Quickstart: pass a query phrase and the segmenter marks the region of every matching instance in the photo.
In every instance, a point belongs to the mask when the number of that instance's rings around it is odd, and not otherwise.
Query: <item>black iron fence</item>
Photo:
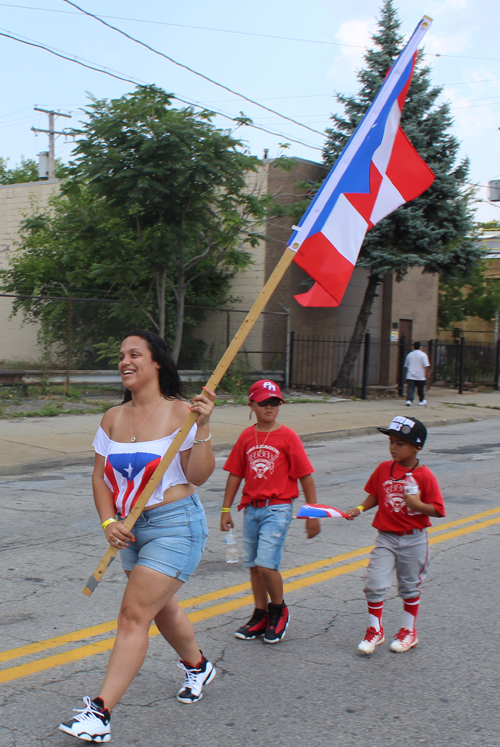
[[[495,344],[471,341],[461,338],[454,341],[429,340],[421,345],[421,349],[428,354],[431,366],[431,382],[457,388],[460,394],[468,387],[483,385],[498,389],[500,372],[500,341]],[[334,385],[349,345],[350,339],[325,336],[306,336],[290,332],[289,378],[290,386],[305,388],[329,389]],[[367,396],[367,387],[380,386],[381,380],[397,382],[399,395],[404,396],[405,378],[404,366],[407,353],[413,349],[411,341],[407,342],[403,334],[399,342],[389,343],[372,340],[369,331],[364,337],[361,348],[350,377],[349,388],[353,391],[358,391],[364,400]]]
[[[291,331],[290,339],[289,372],[289,385],[294,387],[325,389],[331,388],[336,381],[342,363],[348,350],[350,338],[338,338],[325,335],[301,335]],[[364,336],[360,351],[350,376],[349,388],[354,391],[360,389],[362,398],[366,398],[366,387],[379,385],[381,363],[397,355],[398,343],[382,343],[378,340],[372,340],[369,332]]]

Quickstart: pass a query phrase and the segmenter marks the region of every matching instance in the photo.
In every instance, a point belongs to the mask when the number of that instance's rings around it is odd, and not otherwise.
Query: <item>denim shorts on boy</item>
[[[285,538],[291,522],[293,510],[293,503],[288,503],[257,507],[248,504],[244,509],[243,528],[243,566],[247,568],[259,566],[275,570],[279,570],[284,548]]]
[[[135,537],[135,542],[131,542],[128,547],[120,550],[120,557],[124,570],[131,571],[136,563],[185,582],[196,568],[201,559],[208,536],[208,529],[205,513],[197,494],[193,494],[185,498],[141,513],[132,531]]]

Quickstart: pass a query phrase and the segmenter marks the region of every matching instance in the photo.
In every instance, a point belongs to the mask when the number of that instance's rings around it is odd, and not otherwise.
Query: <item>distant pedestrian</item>
[[[275,644],[284,638],[289,621],[289,612],[283,597],[283,580],[279,570],[286,536],[292,519],[293,501],[299,495],[298,484],[299,480],[307,503],[316,503],[316,492],[312,474],[314,470],[308,458],[301,441],[295,431],[277,422],[280,406],[284,402],[280,388],[274,381],[260,380],[253,384],[249,391],[249,405],[257,420],[257,425],[244,429],[223,468],[229,472],[221,515],[221,531],[228,531],[235,526],[229,510],[244,479],[242,498],[238,510],[244,510],[243,527],[243,566],[249,568],[255,608],[250,620],[235,632],[236,638],[248,640],[264,635],[264,643]],[[319,519],[309,517],[306,521],[306,530],[309,540],[321,532]]]
[[[214,469],[215,461],[210,442],[209,419],[214,406],[215,394],[206,390],[190,402],[186,401],[183,385],[163,338],[153,333],[139,331],[131,334],[122,342],[118,366],[126,392],[122,404],[106,412],[93,444],[96,452],[93,479],[94,498],[107,543],[119,548],[123,568],[128,578],[118,618],[116,638],[98,697],[83,697],[85,707],[69,721],[60,724],[60,730],[87,742],[108,742],[110,738],[110,714],[140,670],[147,652],[151,623],[155,622],[160,633],[178,654],[186,682],[177,695],[177,701],[190,704],[201,699],[203,686],[215,678],[215,666],[204,657],[197,644],[191,622],[178,603],[177,594],[199,563],[208,535],[206,517],[195,488],[206,481]],[[198,418],[131,531],[124,526],[123,522],[166,452],[190,410],[198,412]]]
[[[398,416],[393,419],[388,428],[377,428],[383,433],[389,435],[392,461],[381,462],[364,487],[368,495],[360,505],[348,512],[351,520],[373,507],[379,507],[372,525],[379,530],[375,545],[371,553],[364,588],[367,601],[370,624],[358,648],[360,653],[369,655],[385,640],[382,615],[386,591],[391,585],[394,572],[396,572],[399,594],[403,600],[404,609],[402,626],[390,645],[390,650],[397,653],[405,652],[417,645],[419,641],[415,625],[419,607],[421,587],[429,566],[429,546],[426,528],[431,524],[429,517],[445,517],[445,507],[438,483],[432,472],[419,462],[417,455],[424,446],[427,434],[424,424],[413,418]]]
[[[417,341],[413,343],[414,350],[407,355],[404,366],[406,371],[407,395],[406,406],[412,406],[416,387],[418,392],[420,406],[426,406],[425,391],[426,382],[430,374],[430,363],[427,354],[420,349],[421,343]]]

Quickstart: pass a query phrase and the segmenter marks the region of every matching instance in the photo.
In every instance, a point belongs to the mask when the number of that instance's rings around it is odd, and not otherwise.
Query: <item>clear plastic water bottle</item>
[[[406,475],[404,487],[404,491],[405,495],[415,495],[419,493],[419,487],[416,481],[411,472]]]
[[[225,536],[226,552],[226,563],[234,563],[238,562],[238,558],[237,539],[234,531],[231,527]]]

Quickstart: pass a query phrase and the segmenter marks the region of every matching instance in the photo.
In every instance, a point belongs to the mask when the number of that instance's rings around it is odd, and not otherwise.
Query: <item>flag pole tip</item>
[[[430,17],[426,15],[425,14],[422,20],[424,21],[422,22],[428,22],[426,23],[431,24],[433,23],[433,19]]]

